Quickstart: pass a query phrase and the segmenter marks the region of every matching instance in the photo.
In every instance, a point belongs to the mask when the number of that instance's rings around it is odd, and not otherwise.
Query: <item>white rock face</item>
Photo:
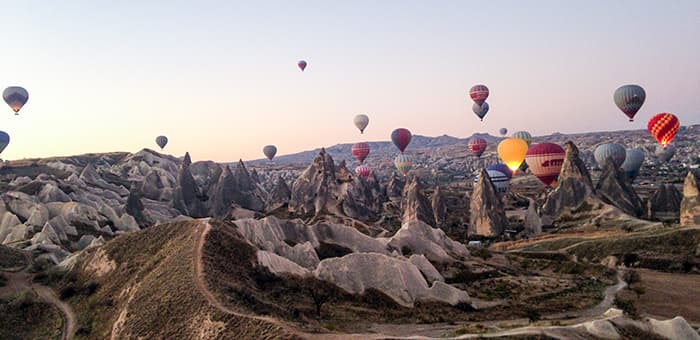
[[[274,253],[262,250],[258,250],[256,254],[259,265],[264,266],[274,274],[290,274],[304,277],[310,275],[310,271],[303,267],[289,260]]]
[[[403,225],[399,231],[392,237],[386,240],[389,247],[401,251],[410,250],[411,254],[418,254],[425,255],[429,260],[437,262],[447,262],[452,261],[456,258],[468,257],[469,253],[464,244],[452,240],[440,229],[433,228],[425,223],[420,221],[412,221]]]
[[[700,336],[688,323],[684,318],[678,316],[672,319],[660,321],[653,319],[649,320],[653,332],[670,339],[679,339],[700,340]]]
[[[438,281],[429,286],[417,266],[404,259],[395,258],[376,253],[353,253],[340,258],[330,258],[322,261],[313,273],[319,279],[331,282],[350,293],[357,294],[363,294],[367,289],[372,288],[376,289],[390,297],[395,301],[403,306],[412,307],[416,301],[434,301],[447,303],[453,305],[461,303],[470,303],[470,299],[467,293]]]
[[[582,328],[592,335],[598,338],[607,339],[620,339],[620,336],[615,327],[612,323],[607,320],[596,320],[587,322],[577,327]]]
[[[427,259],[424,255],[417,255],[413,254],[409,259],[409,263],[410,262],[415,265],[421,272],[427,280],[429,284],[431,284],[436,281],[444,282],[444,278],[442,276],[437,270]]]

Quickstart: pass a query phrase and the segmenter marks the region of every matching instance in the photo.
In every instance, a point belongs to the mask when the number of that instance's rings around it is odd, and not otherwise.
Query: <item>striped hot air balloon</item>
[[[635,115],[639,110],[645,101],[646,94],[643,88],[638,85],[624,85],[617,89],[614,94],[614,101],[617,106],[623,113],[629,117],[629,121],[632,122]]]
[[[483,119],[488,112],[490,107],[488,103],[484,102],[485,103],[481,104],[474,103],[472,107],[473,112],[479,117],[482,122],[484,120]]]
[[[3,131],[0,131],[0,152],[1,154],[4,150],[9,144],[10,140],[10,135]]]
[[[541,180],[545,185],[554,186],[558,178],[565,156],[565,150],[559,145],[552,143],[541,143],[531,146],[529,149],[526,156],[526,161],[529,168],[537,178]]]
[[[394,163],[398,171],[405,177],[412,167],[412,163],[411,159],[408,155],[402,154],[400,154],[395,158]]]
[[[526,131],[517,131],[518,132],[514,132],[512,135],[513,138],[518,138],[523,140],[527,143],[528,147],[530,145],[532,141],[532,137],[530,133]]]
[[[16,116],[23,106],[27,103],[28,99],[28,94],[27,90],[22,87],[16,86],[11,86],[6,88],[3,92],[3,99],[11,108],[15,112]]]
[[[484,85],[482,85],[478,84],[480,85],[475,85],[470,89],[469,94],[472,99],[476,104],[481,105],[485,102],[489,95],[489,88]]]
[[[277,153],[277,149],[276,146],[272,145],[268,145],[263,148],[263,152],[266,157],[270,160],[272,160],[276,154]]]
[[[638,148],[628,149],[627,148],[625,161],[622,163],[621,167],[625,173],[626,177],[632,180],[636,178],[642,165],[644,161],[645,156],[644,151]]]
[[[402,128],[396,128],[391,134],[391,139],[394,145],[399,149],[402,154],[410,142],[412,137],[411,133],[408,129]]]
[[[499,171],[506,175],[509,179],[511,179],[513,175],[512,171],[504,164],[502,163],[498,163],[490,165],[486,169],[488,170],[492,170]]]
[[[509,138],[500,142],[497,149],[498,154],[501,159],[508,167],[514,174],[523,162],[525,158],[526,154],[528,150],[528,145],[524,140],[517,138]]]
[[[472,154],[476,156],[476,157],[480,157],[483,154],[487,147],[487,141],[483,138],[478,137],[474,137],[473,139],[472,137],[468,143],[468,146]]]
[[[165,146],[166,146],[168,142],[168,138],[166,136],[160,135],[162,136],[157,136],[155,140],[157,145],[161,148],[162,151]]]
[[[498,170],[491,170],[487,169],[487,173],[489,177],[494,188],[501,197],[508,191],[510,184],[510,179],[508,175]],[[475,176],[474,183],[478,182],[480,176],[480,172]]]
[[[659,113],[650,118],[648,122],[648,130],[661,145],[665,148],[673,139],[678,131],[680,126],[680,122],[676,116],[670,113]]]
[[[499,134],[502,136],[506,136],[508,131],[508,129],[506,128],[500,128],[499,130]]]
[[[594,151],[594,157],[599,167],[603,168],[607,158],[611,158],[616,166],[620,167],[626,158],[626,150],[624,146],[618,143],[605,143],[607,144],[602,144],[596,147]]]
[[[676,147],[672,144],[670,144],[665,148],[660,145],[657,145],[655,152],[655,154],[658,160],[662,162],[667,162],[671,160],[675,154],[676,152]]]
[[[364,177],[365,178],[367,178],[369,176],[371,172],[371,168],[369,166],[362,164],[355,168],[355,173]]]
[[[360,142],[354,144],[351,149],[352,155],[362,164],[370,152],[370,147],[368,143],[364,142]]]

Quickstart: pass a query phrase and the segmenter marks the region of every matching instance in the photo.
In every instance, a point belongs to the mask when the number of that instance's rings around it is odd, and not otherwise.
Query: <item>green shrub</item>
[[[625,281],[630,286],[636,283],[642,282],[641,281],[641,277],[639,273],[637,271],[633,270],[627,270],[623,275],[623,281]]]
[[[638,315],[637,310],[633,302],[633,301],[616,297],[613,303],[615,307],[619,308],[621,310],[627,315],[633,318],[638,318]]]

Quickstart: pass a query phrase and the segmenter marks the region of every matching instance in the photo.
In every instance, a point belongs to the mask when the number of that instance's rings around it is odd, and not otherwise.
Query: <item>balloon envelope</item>
[[[354,117],[353,121],[354,125],[360,130],[361,134],[367,126],[369,122],[369,120],[368,116],[363,114],[359,114]]]
[[[559,145],[552,143],[538,143],[529,148],[526,156],[526,160],[528,167],[538,179],[539,179],[546,185],[553,186],[557,181],[565,156],[565,150]]]
[[[511,179],[513,174],[511,170],[504,164],[502,163],[498,163],[490,165],[486,169],[488,170],[492,170],[499,171],[504,174],[509,178],[507,179]]]
[[[361,163],[365,160],[368,155],[370,151],[370,147],[368,143],[364,142],[359,142],[361,143],[357,143],[352,146],[351,151],[354,157]]]
[[[400,154],[395,158],[394,163],[397,169],[401,174],[405,176],[410,170],[412,167],[412,162],[409,156],[408,156],[404,154]]]
[[[3,92],[3,97],[4,101],[8,104],[15,113],[18,113],[28,100],[28,92],[24,88],[16,86],[12,86],[6,88]]]
[[[10,141],[10,136],[5,132],[4,131],[0,131],[0,154],[7,147]]]
[[[508,167],[514,174],[523,162],[525,158],[526,154],[528,150],[528,145],[524,140],[517,138],[509,138],[500,142],[498,146],[498,154],[501,159]]]
[[[477,157],[479,157],[483,154],[487,147],[487,142],[485,139],[478,137],[474,137],[468,142],[468,146],[473,155]]]
[[[645,101],[646,94],[643,88],[638,85],[624,85],[617,89],[614,94],[614,101],[617,106],[629,119],[632,122],[635,115],[639,110]]]
[[[500,171],[496,170],[488,170],[487,168],[487,173],[490,179],[492,184],[498,193],[502,196],[508,191],[510,184],[508,175]],[[474,180],[474,184],[478,182],[481,173],[477,173]]]
[[[619,168],[626,159],[626,151],[624,146],[618,143],[605,143],[607,144],[602,144],[596,147],[594,151],[594,157],[599,167],[603,167],[607,158],[612,158],[614,163]]]
[[[304,71],[307,66],[307,62],[303,60],[301,60],[297,62],[298,67],[302,70],[300,71]]]
[[[531,134],[529,132],[525,131],[518,131],[512,134],[513,139],[514,138],[518,138],[524,140],[527,144],[529,146],[531,144],[532,138]]]
[[[680,126],[680,122],[676,116],[670,113],[660,113],[653,116],[648,122],[648,130],[657,141],[664,147],[670,144],[678,131]]]
[[[161,135],[161,136],[156,137],[155,142],[156,140],[156,144],[161,148],[161,150],[166,146],[168,142],[168,138],[165,136]]]
[[[276,154],[277,150],[276,146],[272,145],[268,145],[263,148],[263,152],[266,157],[270,160],[272,160]]]
[[[644,161],[645,156],[644,151],[638,148],[628,149],[627,148],[625,161],[622,163],[621,167],[625,173],[628,178],[632,179],[636,178],[641,167]]]
[[[488,97],[489,95],[489,89],[484,85],[475,85],[470,89],[469,94],[470,96],[474,102],[480,105],[483,104]]]
[[[394,130],[391,134],[391,139],[394,145],[403,153],[406,148],[410,142],[412,137],[411,132],[407,129],[403,128],[399,128]]]
[[[676,150],[675,146],[671,144],[672,145],[667,145],[666,149],[658,144],[655,151],[655,155],[656,155],[658,160],[662,162],[667,162],[671,160],[675,154]]]
[[[474,103],[472,107],[473,112],[483,121],[483,119],[489,110],[489,104],[486,102],[482,103],[484,104],[480,104]]]
[[[355,173],[360,175],[366,178],[370,175],[371,171],[371,169],[369,166],[362,164],[355,168]]]
[[[499,134],[502,136],[506,136],[508,131],[507,128],[500,128],[499,130]]]

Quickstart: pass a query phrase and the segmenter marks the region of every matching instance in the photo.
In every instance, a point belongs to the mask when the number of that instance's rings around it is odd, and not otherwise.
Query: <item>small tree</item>
[[[302,284],[304,291],[311,297],[315,310],[316,315],[320,320],[322,313],[322,306],[333,298],[333,292],[330,285],[313,277],[305,278]]]

